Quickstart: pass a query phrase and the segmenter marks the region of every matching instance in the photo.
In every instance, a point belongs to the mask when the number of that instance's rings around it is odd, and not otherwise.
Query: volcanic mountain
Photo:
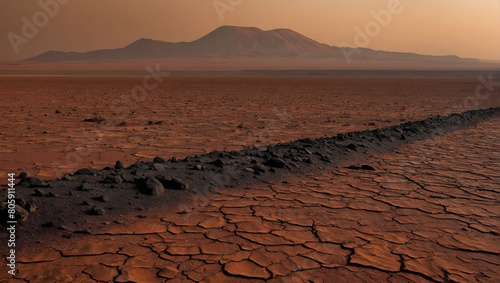
[[[34,57],[26,59],[26,61],[45,62],[80,61],[102,61],[145,60],[175,58],[232,58],[236,57],[257,58],[343,58],[346,51],[350,51],[352,59],[371,60],[421,60],[444,61],[460,61],[467,60],[452,56],[431,56],[406,53],[379,51],[365,48],[345,49],[320,43],[289,29],[277,29],[266,31],[253,27],[222,26],[199,39],[191,42],[167,42],[148,39],[140,39],[123,48],[99,50],[81,53],[71,52],[50,51]]]

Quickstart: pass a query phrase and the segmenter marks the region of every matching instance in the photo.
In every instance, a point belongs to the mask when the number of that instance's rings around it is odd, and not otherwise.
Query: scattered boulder
[[[272,158],[263,163],[265,165],[276,168],[283,168],[287,165],[286,164],[282,159],[278,158]]]
[[[97,201],[104,202],[108,202],[109,200],[109,198],[107,196],[103,195],[100,196],[95,198]]]
[[[27,177],[29,178],[22,179],[18,184],[18,185],[30,188],[37,187],[49,187],[49,184],[46,182],[40,180],[39,178],[35,177]]]
[[[154,163],[166,163],[166,162],[163,158],[159,157],[155,157],[153,160]]]
[[[82,182],[78,189],[78,190],[83,191],[91,191],[93,188],[90,184],[86,182]]]
[[[30,177],[29,173],[25,172],[23,172],[19,174],[18,178],[22,180],[22,179],[26,179],[26,178]]]
[[[362,168],[358,165],[351,165],[347,167],[348,169],[359,170]]]
[[[75,180],[74,179],[71,175],[67,174],[65,174],[62,178],[62,180],[69,181]]]
[[[109,175],[102,181],[100,182],[109,184],[113,183],[122,183],[124,181],[122,177],[119,175]]]
[[[51,196],[51,194],[41,189],[37,189],[34,191],[34,195],[36,196],[43,197],[47,196]],[[53,197],[53,194],[52,195]]]
[[[101,123],[105,121],[105,119],[103,118],[97,117],[93,117],[95,118],[88,118],[83,120],[83,122],[99,123]]]
[[[99,208],[95,206],[94,207],[93,206],[89,212],[92,215],[103,215],[105,214],[105,210],[101,208]]]
[[[218,159],[210,163],[218,167],[223,168],[225,164],[221,159]]]
[[[116,163],[114,167],[116,169],[121,169],[125,168],[123,163],[120,161],[116,161]]]
[[[163,186],[168,189],[175,190],[186,190],[190,187],[189,186],[187,183],[180,179],[173,177],[167,177],[157,176],[156,179],[160,181]]]
[[[204,167],[203,166],[198,164],[199,165],[195,165],[193,168],[193,170],[204,170]]]
[[[163,185],[160,181],[154,177],[149,177],[146,179],[141,179],[137,180],[137,182],[142,192],[146,194],[153,195],[161,195],[164,191],[165,189]]]
[[[80,169],[75,172],[74,175],[96,175],[100,173],[101,172],[97,169],[82,168],[84,169]]]
[[[362,165],[361,168],[362,170],[366,170],[375,171],[375,168],[369,165]]]
[[[255,172],[260,173],[264,173],[266,172],[266,168],[264,166],[257,164],[252,167],[250,168],[253,169]]]

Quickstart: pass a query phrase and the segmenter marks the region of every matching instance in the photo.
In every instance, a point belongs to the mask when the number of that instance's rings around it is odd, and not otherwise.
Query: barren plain
[[[15,278],[4,278],[2,282],[445,282],[498,282],[500,259],[499,162],[500,120],[497,112],[474,119],[461,115],[456,128],[451,127],[454,117],[440,127],[439,118],[393,128],[401,132],[395,139],[382,128],[454,113],[500,106],[499,89],[489,92],[482,86],[491,72],[307,72],[248,72],[219,74],[171,73],[139,99],[130,96],[131,91],[144,84],[144,73],[113,73],[60,75],[0,76],[2,106],[0,114],[0,175],[25,172],[42,180],[25,179],[17,188],[24,202],[37,205],[20,225],[17,272]],[[181,175],[192,184],[157,177],[166,191],[148,196],[143,189],[152,187],[132,177],[153,179],[150,171],[169,176]],[[280,152],[280,142],[285,147],[298,144],[291,154]],[[330,147],[321,153],[312,145],[323,143]],[[204,183],[210,183],[206,192],[196,188]],[[2,279],[7,270],[4,264],[0,269]],[[83,168],[99,169],[103,171],[77,170]],[[357,142],[355,137],[372,142]],[[231,153],[238,150],[246,154]]]

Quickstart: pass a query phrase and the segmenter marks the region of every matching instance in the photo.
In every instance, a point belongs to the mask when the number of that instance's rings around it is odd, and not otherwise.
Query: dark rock
[[[83,122],[101,123],[105,121],[105,119],[103,118],[97,117],[93,117],[95,118],[88,118],[83,120]]]
[[[128,125],[124,120],[123,122],[119,123],[118,126],[119,127],[124,127]]]
[[[189,186],[187,183],[180,179],[173,177],[167,177],[157,176],[156,178],[158,179],[165,188],[173,190],[186,190],[190,187]]]
[[[371,167],[373,166],[367,165],[362,165],[360,168],[364,170],[376,171],[375,170],[375,168]]]
[[[62,180],[69,181],[75,180],[74,179],[71,175],[67,174],[65,174],[62,178]]]
[[[49,193],[48,193],[45,191],[41,189],[37,189],[34,191],[34,195],[37,196],[41,197],[50,196]]]
[[[93,189],[93,185],[92,187],[89,183],[85,182],[82,182],[79,188],[78,189],[78,190],[83,191],[91,191]]]
[[[264,173],[266,172],[266,168],[261,165],[257,164],[252,167],[251,168],[256,172],[260,173]]]
[[[40,180],[39,178],[35,177],[27,177],[29,178],[22,179],[18,184],[18,185],[30,188],[37,187],[49,187],[49,184],[46,182]]]
[[[352,150],[356,150],[358,147],[358,146],[352,143],[348,145],[345,147]]]
[[[91,213],[89,214],[96,215],[103,215],[105,214],[105,210],[101,208],[96,207],[94,206],[89,212]]]
[[[102,181],[100,182],[109,184],[116,183],[122,183],[124,181],[122,177],[119,175],[109,175]]]
[[[80,169],[75,172],[74,175],[91,175],[98,174],[101,172],[97,169],[93,169],[83,168],[85,169]]]
[[[153,160],[154,163],[164,163],[166,162],[163,158],[159,157],[155,157]]]
[[[346,168],[356,170],[358,170],[362,168],[358,165],[351,165]]]
[[[163,184],[154,177],[149,177],[146,179],[141,179],[137,181],[138,184],[142,192],[146,194],[153,195],[160,195],[164,192],[165,188],[164,188]]]
[[[29,173],[25,172],[23,172],[19,174],[18,178],[22,180],[22,179],[26,179],[26,178],[30,177]]]
[[[199,165],[196,165],[192,168],[195,170],[204,170],[204,167],[203,166],[198,164]]]
[[[95,199],[101,202],[108,202],[109,200],[109,198],[107,196],[103,195],[101,196],[100,196],[96,198]]]
[[[165,166],[159,163],[154,163],[153,166],[155,170],[160,171],[164,171],[166,170]]]
[[[176,157],[172,157],[170,160],[170,162],[174,163],[179,162],[178,158]]]
[[[216,159],[218,160],[213,161],[212,164],[218,167],[223,168],[225,164],[221,159]]]
[[[270,166],[276,168],[283,168],[287,165],[286,164],[282,159],[278,158],[272,158],[263,163],[265,164],[264,165]]]
[[[125,168],[123,163],[121,161],[117,161],[114,167],[116,169],[121,169]]]

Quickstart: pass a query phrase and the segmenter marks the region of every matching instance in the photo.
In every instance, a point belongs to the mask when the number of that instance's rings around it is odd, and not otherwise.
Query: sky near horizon
[[[203,0],[50,0],[0,0],[0,61],[15,61],[38,55],[50,50],[83,52],[92,50],[123,47],[140,38],[147,38],[174,42],[195,40],[222,25],[253,26],[266,30],[278,28],[289,28],[322,43],[338,46],[358,46],[361,41],[367,48],[390,51],[411,52],[432,55],[456,55],[461,57],[494,60],[500,60],[500,1],[496,0],[356,0]],[[48,16],[39,3],[57,3],[58,10]],[[385,15],[383,25],[378,23],[378,29],[374,26],[375,14]],[[23,35],[24,18],[35,25],[36,31],[26,29]],[[361,40],[355,41],[360,30],[367,35]],[[391,4],[396,5],[392,10],[388,8]]]

